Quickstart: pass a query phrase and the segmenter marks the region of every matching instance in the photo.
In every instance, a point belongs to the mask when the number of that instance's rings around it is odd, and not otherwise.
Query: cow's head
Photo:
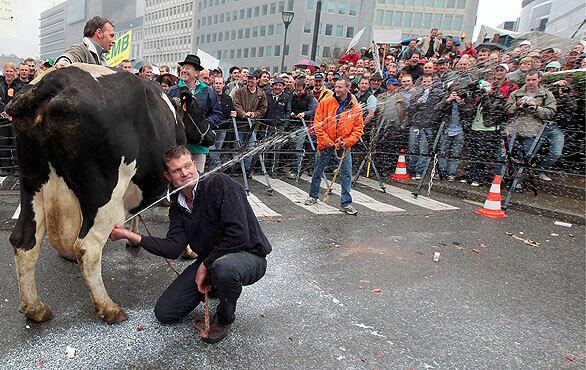
[[[182,120],[184,124],[188,144],[194,144],[208,147],[214,144],[216,136],[209,124],[206,118],[206,110],[192,94],[190,90],[185,87],[181,87],[180,90],[180,101],[179,101]]]

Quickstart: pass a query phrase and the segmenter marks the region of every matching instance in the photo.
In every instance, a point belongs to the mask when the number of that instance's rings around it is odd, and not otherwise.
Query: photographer
[[[494,80],[494,72],[490,71],[483,74],[484,79],[477,82],[471,92],[472,98],[475,102],[475,115],[469,128],[466,133],[466,147],[470,157],[470,164],[466,180],[471,186],[476,187],[492,180],[494,172],[488,170],[488,166],[486,162],[493,162],[498,158],[499,149],[502,145],[502,137],[501,133],[506,117],[504,113],[506,100],[502,94],[498,86],[493,86]]]
[[[517,137],[523,147],[523,154],[527,160],[532,144],[543,125],[554,118],[557,110],[556,99],[552,93],[540,85],[541,79],[540,71],[532,70],[526,74],[526,85],[511,94],[506,104],[507,111],[511,117],[507,130],[509,134],[516,128]]]

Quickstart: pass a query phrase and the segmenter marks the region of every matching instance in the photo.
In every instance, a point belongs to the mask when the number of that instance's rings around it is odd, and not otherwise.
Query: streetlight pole
[[[310,60],[316,61],[317,43],[320,29],[319,25],[320,25],[321,18],[322,0],[317,0],[316,8],[316,12],[314,21],[313,34]]]
[[[294,12],[285,11],[281,13],[285,29],[284,36],[284,40],[282,52],[281,68],[281,72],[285,71],[284,70],[284,65],[285,55],[287,36],[288,28],[294,17]]]

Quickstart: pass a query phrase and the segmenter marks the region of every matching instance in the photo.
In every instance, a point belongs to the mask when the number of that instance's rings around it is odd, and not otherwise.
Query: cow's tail
[[[176,144],[181,145],[186,145],[187,143],[185,128],[183,121],[183,116],[184,112],[181,107],[179,98],[170,98],[175,108],[177,115],[177,121],[175,127],[175,134]]]

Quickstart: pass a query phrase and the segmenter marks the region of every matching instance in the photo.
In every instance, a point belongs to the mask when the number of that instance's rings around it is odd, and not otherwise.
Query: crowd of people
[[[458,178],[476,187],[503,173],[510,157],[529,165],[541,143],[548,143],[548,150],[537,174],[541,180],[551,181],[547,174],[563,152],[566,142],[581,142],[583,155],[584,127],[584,92],[570,75],[555,72],[586,68],[584,44],[578,43],[565,53],[552,47],[537,51],[528,40],[509,51],[479,46],[474,48],[470,40],[459,46],[454,38],[442,36],[433,28],[428,36],[412,40],[404,47],[384,48],[380,61],[375,60],[377,54],[365,48],[357,52],[352,48],[335,63],[301,66],[288,72],[272,74],[265,70],[234,66],[227,71],[205,69],[197,55],[188,54],[175,71],[167,66],[160,66],[156,76],[154,66],[147,64],[136,66],[126,59],[117,68],[157,83],[171,99],[190,92],[201,106],[209,128],[216,133],[213,147],[191,143],[169,149],[164,155],[165,175],[173,187],[182,187],[170,207],[170,228],[167,238],[145,237],[116,225],[110,235],[111,240],[126,239],[154,254],[176,258],[187,243],[196,248],[197,258],[165,291],[155,306],[155,316],[163,323],[177,322],[214,292],[220,301],[205,341],[215,343],[228,336],[242,287],[260,280],[266,271],[266,255],[272,250],[256,219],[241,185],[224,174],[212,174],[198,183],[199,173],[205,172],[208,157],[208,168],[218,167],[225,160],[222,151],[228,141],[239,142],[238,150],[252,149],[259,142],[286,133],[292,138],[286,145],[290,150],[279,150],[272,158],[269,168],[273,174],[298,178],[303,165],[303,148],[316,142],[310,191],[304,205],[312,206],[317,203],[323,173],[333,162],[341,179],[340,210],[351,215],[356,214],[351,195],[353,148],[372,154],[374,164],[385,177],[393,172],[398,154],[404,149],[408,155],[408,173],[416,180],[422,180],[433,156],[438,158],[437,179],[452,182]],[[105,64],[105,55],[114,43],[114,24],[105,18],[95,17],[86,22],[82,43],[73,45],[55,60],[37,61],[29,57],[19,65],[5,64],[0,79],[0,112],[4,120],[0,129],[10,130],[10,118],[3,109],[21,88],[49,67],[63,68],[75,62]],[[10,144],[11,131],[3,131],[0,149],[6,151]],[[3,156],[0,169],[14,169],[10,157]],[[254,169],[253,158],[247,158],[244,164],[247,177]],[[467,154],[468,169],[459,168],[463,152]],[[543,80],[549,75],[557,77],[547,83]],[[209,218],[209,214],[220,215],[218,220]]]

